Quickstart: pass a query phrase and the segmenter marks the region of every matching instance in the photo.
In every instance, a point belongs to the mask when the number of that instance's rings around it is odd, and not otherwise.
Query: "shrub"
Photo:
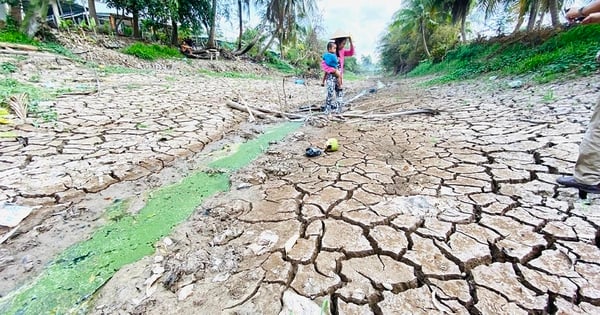
[[[163,59],[176,58],[181,57],[181,53],[177,49],[166,46],[154,44],[150,45],[138,42],[131,45],[127,47],[123,50],[124,53],[135,56],[141,59],[148,60],[152,61],[158,59]]]

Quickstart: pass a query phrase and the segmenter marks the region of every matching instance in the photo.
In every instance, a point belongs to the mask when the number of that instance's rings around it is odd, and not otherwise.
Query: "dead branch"
[[[391,118],[400,116],[409,115],[422,114],[435,115],[439,114],[439,111],[430,109],[417,109],[415,110],[409,110],[400,112],[384,114],[369,114],[371,115],[358,114],[350,112],[344,113],[343,116],[347,118],[375,119],[386,118]]]
[[[98,88],[94,88],[94,89],[86,91],[70,92],[64,93],[58,96],[59,98],[62,97],[68,96],[85,95],[92,95],[98,93]]]
[[[29,52],[13,50],[14,49],[7,49],[5,50],[0,50],[0,54],[16,55],[20,55],[27,56],[31,54]]]
[[[245,106],[233,101],[227,99],[226,104],[226,105],[231,108],[241,111],[246,112],[249,110],[255,116],[262,119],[274,119],[274,117],[265,114],[260,112],[253,109],[249,106]]]
[[[30,45],[22,44],[9,43],[5,42],[0,42],[0,48],[5,49],[12,49],[28,51],[39,51],[42,50],[38,47]]]
[[[21,225],[20,224],[15,227],[0,238],[0,244],[4,243],[7,240],[15,233],[16,233],[18,229],[19,229]]]
[[[255,107],[252,107],[252,109],[262,112],[270,114],[272,114],[277,117],[287,118],[292,119],[301,119],[305,118],[305,116],[296,114],[267,109]]]

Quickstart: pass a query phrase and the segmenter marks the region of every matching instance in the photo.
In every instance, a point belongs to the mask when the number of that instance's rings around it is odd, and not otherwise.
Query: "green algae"
[[[223,172],[199,172],[184,178],[181,182],[161,188],[151,194],[145,206],[135,215],[131,215],[126,212],[128,201],[118,200],[104,212],[108,223],[94,233],[90,239],[74,245],[56,257],[34,281],[0,299],[0,314],[60,314],[81,312],[86,301],[123,266],[134,262],[154,252],[154,244],[161,238],[169,234],[175,226],[187,219],[202,202],[206,198],[216,193],[229,190],[230,184],[228,175]],[[236,151],[230,155],[211,162],[208,166],[221,171],[234,171],[243,167],[260,155],[268,146],[270,142],[279,140],[298,128],[301,124],[289,123],[267,131],[259,137],[238,146]]]
[[[280,140],[288,134],[298,129],[301,125],[301,123],[287,123],[277,128],[267,131],[260,137],[249,141],[235,148],[236,149],[235,153],[217,160],[209,164],[208,166],[215,169],[227,169],[233,171],[235,171],[247,165],[265,150],[269,146],[270,142]]]

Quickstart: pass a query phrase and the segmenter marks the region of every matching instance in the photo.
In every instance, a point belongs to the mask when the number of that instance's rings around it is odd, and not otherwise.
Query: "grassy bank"
[[[541,32],[534,34],[519,34],[501,38],[497,38],[484,42],[476,42],[461,46],[447,54],[442,62],[434,63],[427,61],[422,63],[408,74],[412,76],[434,75],[437,77],[429,82],[433,84],[460,80],[473,79],[483,75],[506,77],[525,77],[537,83],[549,82],[566,77],[588,75],[596,71],[598,66],[595,60],[596,53],[600,48],[600,24],[575,26],[558,33]]]

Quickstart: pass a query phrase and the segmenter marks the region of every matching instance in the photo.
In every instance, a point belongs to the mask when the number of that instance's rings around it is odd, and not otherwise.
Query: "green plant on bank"
[[[22,83],[14,79],[9,78],[0,79],[0,103],[6,102],[6,101],[11,95],[24,93],[27,94],[30,100],[36,100],[45,99],[50,97],[50,93],[34,86],[28,84]]]
[[[38,101],[31,101],[28,107],[28,113],[33,117],[37,118],[45,123],[49,122],[53,122],[58,120],[58,115],[57,111],[53,108],[48,107],[44,106],[40,106]],[[40,121],[37,121],[33,124],[37,125]]]
[[[549,90],[544,94],[543,99],[543,101],[546,102],[552,102],[554,99],[554,95],[553,90]]]
[[[264,77],[259,76],[255,74],[249,73],[244,73],[227,71],[221,72],[212,71],[210,70],[201,69],[197,71],[200,72],[198,73],[211,77],[220,77],[233,78],[254,79],[264,79]]]
[[[80,62],[82,59],[61,45],[57,43],[51,42],[41,42],[37,40],[28,38],[26,35],[20,32],[13,27],[6,27],[0,29],[0,42],[6,42],[10,43],[30,45],[38,47],[42,50],[51,52],[62,55]]]
[[[597,35],[600,31],[600,24],[593,25],[580,25],[555,34],[540,43],[539,38],[515,40],[506,40],[502,43],[490,41],[486,42],[476,42],[459,47],[447,54],[442,62],[434,63],[430,61],[423,62],[410,72],[408,76],[438,75],[438,77],[430,81],[430,85],[460,80],[474,79],[482,75],[519,76],[529,76],[534,82],[542,83],[564,78],[591,74],[598,68],[594,58],[600,46],[600,39]]]
[[[166,59],[181,58],[182,56],[178,49],[166,46],[154,44],[146,44],[137,42],[123,49],[123,53],[135,56],[141,59],[152,61],[159,59]]]
[[[4,62],[0,64],[0,74],[8,74],[13,73],[17,71],[17,66],[9,62]]]
[[[58,120],[58,114],[55,109],[47,107],[43,107],[39,105],[39,101],[45,99],[49,99],[55,96],[55,92],[38,88],[32,85],[26,84],[10,78],[3,79],[0,79],[0,106],[4,106],[1,108],[6,108],[7,106],[6,102],[11,95],[22,94],[22,93],[27,94],[30,101],[28,108],[28,112],[31,117],[39,118],[43,122],[49,122]]]

